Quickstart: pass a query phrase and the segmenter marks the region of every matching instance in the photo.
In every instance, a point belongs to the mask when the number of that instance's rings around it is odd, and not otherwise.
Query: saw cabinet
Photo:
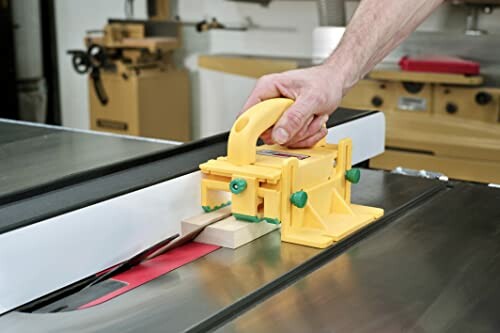
[[[452,74],[421,73],[392,70],[373,70],[367,79],[360,81],[345,97],[342,103],[344,107],[364,109],[375,108],[385,113],[387,126],[386,139],[386,152],[370,161],[370,167],[391,170],[399,166],[407,168],[441,172],[450,178],[482,182],[500,183],[500,89],[483,86],[483,77]]]

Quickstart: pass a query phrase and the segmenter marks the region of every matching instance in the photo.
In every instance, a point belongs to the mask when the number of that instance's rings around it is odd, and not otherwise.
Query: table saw
[[[204,332],[386,332],[499,331],[500,323],[496,310],[500,303],[500,190],[492,186],[459,181],[430,179],[361,168],[361,179],[352,189],[352,203],[384,209],[384,216],[324,249],[283,242],[277,229],[236,249],[231,249],[190,242],[132,268],[138,273],[121,272],[122,279],[112,277],[92,284],[100,276],[145,249],[180,232],[180,220],[203,212],[200,203],[200,163],[226,154],[228,134],[224,133],[188,144],[142,139],[0,120],[0,331],[5,332]],[[340,109],[329,118],[327,142],[336,143],[347,136],[353,140],[352,163],[360,165],[383,151],[385,124],[383,113]]]

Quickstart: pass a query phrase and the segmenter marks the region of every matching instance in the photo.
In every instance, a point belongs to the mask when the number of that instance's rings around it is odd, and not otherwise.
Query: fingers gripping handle
[[[293,100],[285,98],[276,98],[261,102],[252,107],[240,116],[233,126],[230,133],[228,144],[228,161],[237,165],[242,165],[253,164],[256,160],[256,144],[259,137],[263,132],[275,124],[280,118],[283,113],[293,104]]]

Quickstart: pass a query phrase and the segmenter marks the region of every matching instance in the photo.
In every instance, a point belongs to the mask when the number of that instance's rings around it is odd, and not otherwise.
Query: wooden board
[[[209,225],[214,222],[227,218],[231,215],[231,207],[224,207],[212,212],[206,213],[185,219],[181,223],[186,225],[186,229],[183,229],[182,236],[187,234],[200,227],[204,227]]]
[[[228,248],[235,249],[279,228],[278,225],[271,224],[264,222],[255,223],[240,221],[236,220],[233,216],[230,216],[205,228],[199,236],[195,240],[199,242],[216,245]],[[212,218],[209,213],[193,218],[182,221],[181,225],[182,235],[187,234],[200,227],[200,225],[206,224],[208,220]]]

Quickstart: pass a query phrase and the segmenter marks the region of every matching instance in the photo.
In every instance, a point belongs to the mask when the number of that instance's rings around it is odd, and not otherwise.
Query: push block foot
[[[324,218],[320,224],[314,227],[302,226],[292,226],[282,230],[282,241],[318,248],[325,248],[345,238],[361,229],[367,225],[373,222],[383,215],[384,211],[382,209],[358,205],[350,205],[350,214],[333,213]]]
[[[330,215],[329,219],[331,222],[328,229],[325,233],[329,236],[336,242],[337,242],[353,233],[376,220],[383,215],[383,210],[381,209],[357,205],[351,205],[351,208],[355,215],[339,214],[334,214]]]
[[[202,232],[195,240],[199,242],[216,245],[228,248],[235,249],[256,239],[270,232],[279,228],[279,226],[265,222],[255,223],[250,223],[236,220],[233,216],[231,216],[208,226]],[[192,230],[197,228],[197,224],[187,220],[182,222],[182,234],[188,233]]]
[[[294,231],[281,234],[281,241],[296,244],[318,248],[325,248],[331,245],[335,242],[333,238],[329,236],[322,234],[321,230],[315,229],[311,229],[301,228],[300,231]]]

